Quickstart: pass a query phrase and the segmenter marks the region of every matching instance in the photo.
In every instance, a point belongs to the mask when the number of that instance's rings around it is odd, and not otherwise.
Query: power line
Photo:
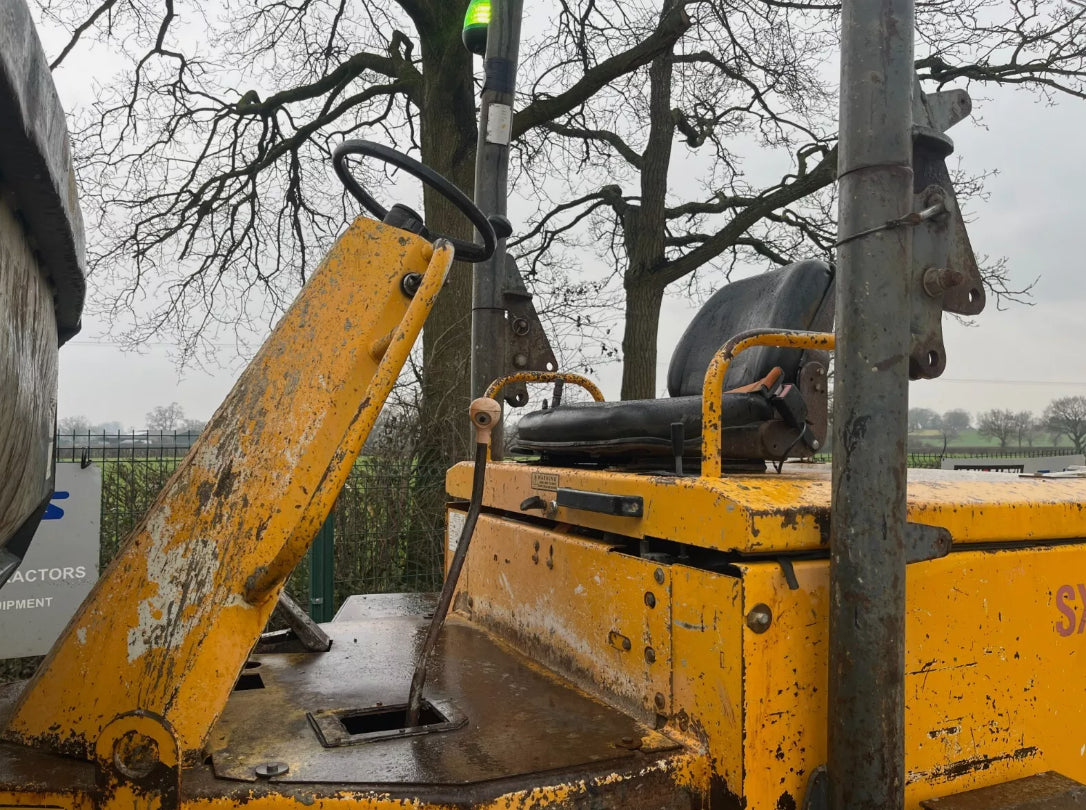
[[[1070,381],[1048,380],[1013,380],[991,379],[955,378],[937,378],[939,381],[955,383],[1011,385],[1038,385],[1059,387],[1060,386],[1086,386],[1086,380]]]

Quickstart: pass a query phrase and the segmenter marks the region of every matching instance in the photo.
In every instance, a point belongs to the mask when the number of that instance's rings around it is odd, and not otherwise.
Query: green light
[[[465,45],[472,53],[481,55],[485,54],[487,31],[491,17],[491,0],[471,0],[465,16],[462,33],[462,38]]]
[[[482,25],[487,26],[491,18],[491,0],[471,0],[465,16],[464,26]]]

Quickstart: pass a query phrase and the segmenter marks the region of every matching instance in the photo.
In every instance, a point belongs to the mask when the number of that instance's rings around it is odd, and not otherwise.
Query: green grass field
[[[999,449],[1000,445],[997,439],[980,435],[976,429],[969,429],[947,442],[948,449],[958,447]],[[943,435],[941,431],[935,430],[923,430],[909,432],[910,443],[917,443],[922,442],[937,449],[942,449]],[[1039,435],[1034,437],[1033,447],[1065,447],[1070,446],[1068,440],[1063,437],[1054,442],[1049,435]],[[1018,449],[1017,437],[1012,437],[1007,444],[1007,449]]]

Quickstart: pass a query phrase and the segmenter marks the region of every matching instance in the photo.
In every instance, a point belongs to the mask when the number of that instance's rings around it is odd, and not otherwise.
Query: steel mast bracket
[[[953,153],[954,144],[945,131],[968,116],[971,110],[971,101],[966,91],[958,89],[924,94],[918,78],[915,82],[913,101],[913,128],[914,211],[924,212],[938,206],[940,213],[920,219],[912,230],[913,246],[912,281],[910,288],[910,323],[911,339],[909,373],[911,379],[930,379],[942,375],[946,365],[946,354],[942,336],[942,315],[944,311],[967,316],[979,314],[985,306],[984,286],[946,164],[946,158]]]

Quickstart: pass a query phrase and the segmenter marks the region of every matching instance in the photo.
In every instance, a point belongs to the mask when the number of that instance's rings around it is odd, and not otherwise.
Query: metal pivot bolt
[[[283,775],[289,771],[289,767],[286,763],[278,761],[273,761],[259,764],[255,769],[256,776],[262,778],[270,778]]]
[[[930,297],[935,298],[941,295],[947,290],[960,285],[965,281],[965,276],[960,270],[935,267],[927,267],[924,271],[922,278],[923,289]]]
[[[655,663],[656,659],[656,655],[654,649],[651,647],[645,647],[644,653],[645,661],[649,664]]]
[[[114,745],[113,752],[113,764],[119,772],[129,779],[137,781],[146,778],[160,761],[159,749],[158,744],[154,739],[142,733],[133,730],[128,732],[119,738]]]
[[[401,290],[407,297],[412,298],[414,297],[421,285],[423,277],[420,273],[406,273],[401,280]]]
[[[758,634],[764,633],[769,629],[772,622],[772,613],[770,608],[763,603],[759,603],[752,608],[748,613],[746,617],[746,623],[749,629]]]

